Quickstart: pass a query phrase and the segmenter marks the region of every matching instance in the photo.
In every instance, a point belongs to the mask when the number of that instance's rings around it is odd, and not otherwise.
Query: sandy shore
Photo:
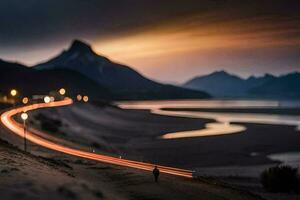
[[[295,151],[299,151],[300,134],[296,134],[294,127],[250,124],[243,124],[248,127],[244,133],[221,136],[167,140],[157,139],[162,135],[169,132],[199,129],[212,120],[191,119],[176,117],[158,116],[142,110],[124,110],[109,106],[97,106],[89,104],[76,104],[68,107],[41,110],[30,113],[30,126],[36,128],[43,129],[42,124],[45,121],[56,124],[58,130],[43,130],[66,145],[90,151],[94,151],[127,158],[196,170],[200,177],[206,176],[205,181],[196,182],[168,176],[163,176],[163,182],[157,187],[153,182],[151,173],[127,169],[81,160],[46,150],[30,143],[29,149],[33,154],[53,158],[58,166],[62,162],[72,167],[68,169],[64,166],[58,167],[67,170],[66,177],[67,182],[62,184],[74,193],[78,199],[84,199],[80,186],[74,188],[68,181],[74,175],[76,181],[88,182],[88,188],[93,188],[88,195],[95,196],[90,198],[99,198],[94,192],[101,188],[100,193],[109,199],[200,199],[239,199],[240,191],[247,191],[241,195],[241,199],[258,198],[257,196],[247,196],[248,192],[270,199],[296,199],[300,196],[266,194],[259,183],[258,176],[261,171],[277,162],[269,160],[266,156],[271,153]],[[4,130],[1,130],[1,137],[22,148],[22,140]],[[61,189],[54,187],[46,192],[61,196]],[[5,185],[5,191],[9,181],[5,180],[0,185]],[[18,178],[14,175],[13,183]],[[180,191],[178,194],[174,195],[174,191]],[[116,193],[117,197],[111,196]],[[215,187],[215,183],[220,186]],[[43,183],[34,183],[38,185]]]
[[[157,200],[168,199],[187,199],[185,200],[202,199],[218,200],[225,199],[237,199],[244,200],[259,199],[258,196],[219,185],[220,186],[201,181],[165,175],[161,175],[159,183],[154,183],[152,174],[149,172],[128,169],[114,166],[106,165],[100,163],[49,152],[48,158],[38,157],[28,153],[19,150],[15,147],[1,140],[0,141],[0,187],[1,199],[7,200],[22,199],[30,200],[39,199],[62,199],[85,199],[138,200],[144,200],[153,199]]]
[[[196,169],[202,167],[239,166],[274,164],[275,163],[266,157],[272,153],[300,151],[300,136],[295,130],[293,126],[270,125],[256,124],[242,124],[248,128],[242,133],[223,136],[217,136],[166,140],[158,139],[159,136],[169,132],[200,129],[208,122],[212,122],[212,120],[191,119],[186,118],[174,117],[160,116],[152,114],[147,111],[135,110],[123,110],[108,106],[106,107],[97,107],[92,105],[76,104],[70,107],[50,109],[38,111],[34,114],[41,114],[49,116],[53,119],[61,119],[62,125],[59,131],[65,134],[55,134],[64,138],[70,138],[77,143],[81,144],[87,148],[91,147],[97,151],[124,157],[156,163],[173,166],[191,169]]]

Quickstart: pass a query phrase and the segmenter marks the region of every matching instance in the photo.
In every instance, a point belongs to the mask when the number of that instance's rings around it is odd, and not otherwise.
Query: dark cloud
[[[173,30],[177,28],[181,33],[189,29],[200,29],[190,33],[202,34],[203,30],[198,27],[206,27],[210,30],[219,31],[218,35],[227,34],[232,37],[242,37],[251,41],[254,34],[256,39],[260,36],[266,43],[269,36],[271,42],[279,46],[282,42],[284,51],[285,59],[291,58],[289,66],[296,66],[292,69],[299,69],[299,62],[293,57],[299,53],[300,13],[300,0],[160,0],[41,0],[1,0],[0,5],[0,58],[17,60],[32,64],[56,54],[59,50],[69,44],[72,39],[79,38],[92,42],[137,35],[157,30],[165,33],[169,26]],[[267,55],[271,61],[278,54]],[[290,47],[294,40],[296,46]],[[237,66],[244,64],[239,60]],[[271,69],[270,65],[266,67],[267,71]],[[194,62],[195,66],[200,63]]]
[[[108,36],[138,29],[144,26],[151,26],[158,23],[167,22],[190,15],[209,13],[216,20],[230,20],[236,18],[248,18],[262,16],[273,16],[275,22],[278,18],[287,17],[298,18],[300,5],[299,1],[271,0],[245,0],[241,1],[231,0],[172,0],[157,1],[149,0],[109,0],[105,1],[101,0],[30,0],[4,0],[0,2],[0,38],[1,46],[11,46],[23,44],[30,44],[33,42],[46,42],[47,40],[68,39],[74,37],[91,37]]]

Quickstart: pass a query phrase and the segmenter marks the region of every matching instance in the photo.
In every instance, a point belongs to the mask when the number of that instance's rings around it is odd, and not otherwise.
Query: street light
[[[10,92],[11,96],[15,97],[17,94],[18,93],[16,89],[12,89]]]
[[[24,111],[21,115],[21,117],[23,121],[24,135],[24,149],[25,153],[27,151],[27,147],[26,132],[26,121],[28,118],[28,114],[25,112]]]
[[[77,100],[80,101],[82,100],[82,95],[78,94],[77,96]]]
[[[61,95],[65,95],[66,91],[64,88],[61,88],[59,91],[59,92]]]
[[[14,98],[17,94],[18,93],[16,89],[12,89],[10,92],[10,94],[13,98],[13,107],[15,107],[16,101]]]
[[[50,103],[51,102],[51,98],[49,96],[45,96],[44,99],[45,104],[46,103]]]
[[[83,96],[83,100],[84,102],[88,102],[89,101],[89,97],[87,96]]]
[[[23,105],[24,104],[27,104],[29,101],[28,97],[24,97],[22,100]]]

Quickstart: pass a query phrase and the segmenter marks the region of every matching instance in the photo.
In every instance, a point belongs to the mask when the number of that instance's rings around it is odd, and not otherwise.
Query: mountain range
[[[46,94],[50,91],[65,87],[72,97],[79,93],[89,95],[95,99],[122,100],[166,99],[193,99],[214,97],[221,98],[225,97],[234,98],[287,98],[300,98],[300,73],[292,73],[280,76],[275,76],[268,74],[261,77],[252,76],[246,79],[240,77],[229,73],[225,71],[219,71],[206,75],[196,77],[188,81],[180,87],[156,82],[145,77],[136,71],[129,67],[112,61],[105,57],[95,53],[91,46],[79,40],[74,40],[68,49],[64,50],[58,55],[46,62],[30,67],[17,63],[7,62],[0,59],[0,92],[6,93],[12,88],[18,89],[22,95],[42,94]]]
[[[274,76],[269,74],[259,77],[252,76],[246,79],[240,77],[229,73],[225,71],[217,71],[210,74],[196,77],[186,82],[182,86],[186,88],[204,91],[209,93],[215,97],[234,97],[257,98],[272,98],[281,99],[300,98],[300,73],[296,72],[284,75],[278,76]]]
[[[75,95],[79,93],[86,94],[98,99],[124,100],[141,99],[156,99],[207,98],[211,96],[207,93],[175,86],[158,83],[149,79],[127,66],[113,62],[107,58],[99,55],[94,52],[90,45],[78,40],[74,40],[70,47],[48,61],[32,67],[28,67],[17,63],[12,63],[0,60],[0,83],[2,90],[7,92],[10,88],[15,88],[22,91],[23,95],[39,94],[43,94],[52,90],[56,90],[61,87],[65,87],[69,91],[70,95]]]

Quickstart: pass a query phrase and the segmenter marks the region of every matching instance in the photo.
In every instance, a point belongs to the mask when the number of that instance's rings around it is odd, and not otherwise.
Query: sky
[[[14,0],[0,0],[0,59],[15,61],[31,66],[55,56],[68,47],[73,39],[80,39],[89,43],[98,54],[106,56],[113,60],[130,66],[149,78],[163,82],[174,83],[182,83],[193,77],[210,73],[217,70],[224,70],[245,77],[252,75],[258,76],[268,73],[278,75],[300,70],[300,1],[295,0],[170,0],[46,0]]]

